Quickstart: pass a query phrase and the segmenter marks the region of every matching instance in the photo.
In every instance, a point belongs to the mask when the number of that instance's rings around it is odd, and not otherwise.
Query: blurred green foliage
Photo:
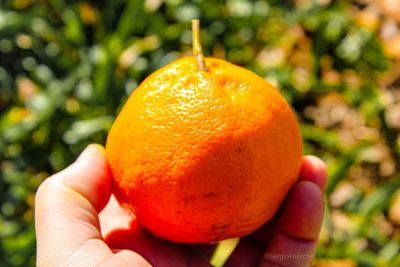
[[[330,180],[328,185],[325,220],[315,265],[322,265],[328,260],[350,266],[400,266],[399,196],[400,180],[400,127],[393,118],[399,109],[399,87],[394,68],[398,62],[385,56],[378,28],[385,25],[364,13],[371,1],[296,1],[190,0],[130,0],[71,1],[49,0],[2,0],[0,4],[0,149],[0,266],[35,266],[35,242],[33,220],[34,193],[38,186],[47,176],[64,168],[71,163],[85,146],[94,142],[104,144],[106,136],[116,114],[128,96],[143,79],[156,69],[179,57],[191,54],[190,19],[200,18],[202,26],[201,35],[205,54],[225,59],[254,71],[279,87],[298,114],[304,140],[304,153],[321,156],[329,165]]]

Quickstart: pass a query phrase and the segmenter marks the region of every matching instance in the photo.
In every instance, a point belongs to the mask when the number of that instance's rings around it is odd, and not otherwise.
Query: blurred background
[[[128,96],[144,78],[156,69],[180,57],[191,53],[191,19],[200,17],[202,26],[201,35],[205,54],[224,59],[252,70],[279,87],[298,115],[304,140],[304,153],[317,155],[328,163],[330,176],[326,199],[326,215],[314,266],[400,266],[400,4],[399,0],[294,0],[290,1],[272,0],[245,1],[241,0],[127,0],[70,1],[56,0],[0,0],[0,266],[35,266],[35,240],[33,222],[34,191],[46,177],[70,164],[87,144],[96,142],[104,145],[106,136],[116,114]]]

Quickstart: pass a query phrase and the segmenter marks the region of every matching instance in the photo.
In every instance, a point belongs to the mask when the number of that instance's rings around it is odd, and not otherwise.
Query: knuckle
[[[54,190],[59,182],[56,180],[59,180],[56,174],[45,179],[39,186],[36,192],[35,197],[35,202],[36,204],[41,202],[45,197],[49,195],[50,192],[54,191]]]

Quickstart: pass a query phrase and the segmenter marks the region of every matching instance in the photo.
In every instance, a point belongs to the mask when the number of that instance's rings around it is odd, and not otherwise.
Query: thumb
[[[98,212],[103,208],[110,198],[111,190],[110,174],[103,146],[97,145],[90,145],[84,151],[77,160],[77,161],[66,169],[46,179],[38,189],[35,199],[35,220],[37,240],[37,251],[38,265],[51,266],[57,266],[62,263],[65,264],[72,255],[91,240],[103,241],[99,228]],[[110,255],[111,251],[104,247],[104,253]]]

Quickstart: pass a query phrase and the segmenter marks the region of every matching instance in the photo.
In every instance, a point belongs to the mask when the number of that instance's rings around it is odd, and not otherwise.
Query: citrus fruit
[[[267,221],[274,215],[288,191],[296,181],[301,164],[302,150],[301,136],[294,113],[279,91],[253,72],[219,59],[203,57],[195,37],[195,56],[178,59],[153,73],[132,93],[113,124],[107,139],[106,152],[112,173],[116,197],[125,206],[133,211],[141,225],[157,236],[174,242],[191,243],[206,243],[249,234]]]

